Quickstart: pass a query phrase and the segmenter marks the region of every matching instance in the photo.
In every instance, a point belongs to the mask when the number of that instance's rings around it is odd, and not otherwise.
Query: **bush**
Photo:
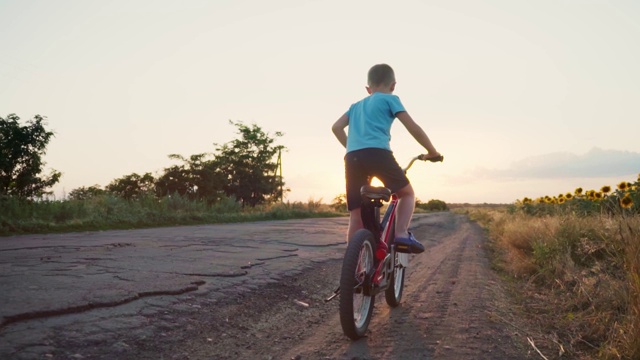
[[[429,200],[426,204],[419,201],[418,199],[416,202],[416,208],[428,211],[447,211],[449,210],[447,205],[444,201],[440,200]]]

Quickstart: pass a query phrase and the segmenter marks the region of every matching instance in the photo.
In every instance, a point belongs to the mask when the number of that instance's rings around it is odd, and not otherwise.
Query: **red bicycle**
[[[331,300],[340,294],[339,312],[341,324],[345,335],[354,340],[364,337],[372,316],[376,296],[384,291],[387,304],[392,307],[398,307],[402,298],[405,274],[405,270],[408,266],[409,260],[408,254],[403,252],[394,245],[396,208],[398,201],[397,195],[392,193],[388,188],[366,185],[361,188],[361,194],[363,202],[361,210],[364,227],[353,234],[349,241],[343,261],[339,288],[326,301]],[[443,156],[428,159],[423,155],[419,155],[411,160],[408,166],[404,169],[405,174],[416,160],[439,162],[443,161]],[[380,220],[380,210],[384,202],[390,202],[381,221]]]

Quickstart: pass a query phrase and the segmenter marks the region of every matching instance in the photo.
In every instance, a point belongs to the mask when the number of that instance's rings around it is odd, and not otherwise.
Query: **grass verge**
[[[104,230],[186,225],[293,219],[319,217],[345,216],[345,214],[317,201],[280,203],[243,209],[238,203],[230,199],[212,205],[179,197],[168,197],[160,199],[149,197],[131,201],[116,197],[105,195],[86,200],[44,201],[21,201],[14,199],[0,199],[0,236],[26,234]]]
[[[629,216],[596,214],[585,216],[578,216],[574,214],[562,214],[551,216],[533,216],[504,209],[475,209],[461,210],[487,229],[495,267],[511,278],[519,294],[516,299],[521,302],[524,315],[532,327],[537,328],[544,334],[549,349],[554,348],[561,354],[573,358],[628,359],[640,359],[640,215]]]

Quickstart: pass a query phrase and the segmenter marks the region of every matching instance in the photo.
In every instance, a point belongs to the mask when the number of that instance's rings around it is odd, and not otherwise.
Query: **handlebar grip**
[[[421,155],[421,160],[425,161],[436,162],[443,162],[444,158],[444,156],[442,155],[439,156],[434,158],[426,158],[427,154],[423,154],[425,155]]]

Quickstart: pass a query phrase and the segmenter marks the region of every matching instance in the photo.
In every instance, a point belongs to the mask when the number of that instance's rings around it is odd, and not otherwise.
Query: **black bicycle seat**
[[[391,190],[385,187],[377,187],[369,185],[363,185],[360,190],[361,196],[370,199],[380,199],[385,202],[390,200],[391,195]]]

